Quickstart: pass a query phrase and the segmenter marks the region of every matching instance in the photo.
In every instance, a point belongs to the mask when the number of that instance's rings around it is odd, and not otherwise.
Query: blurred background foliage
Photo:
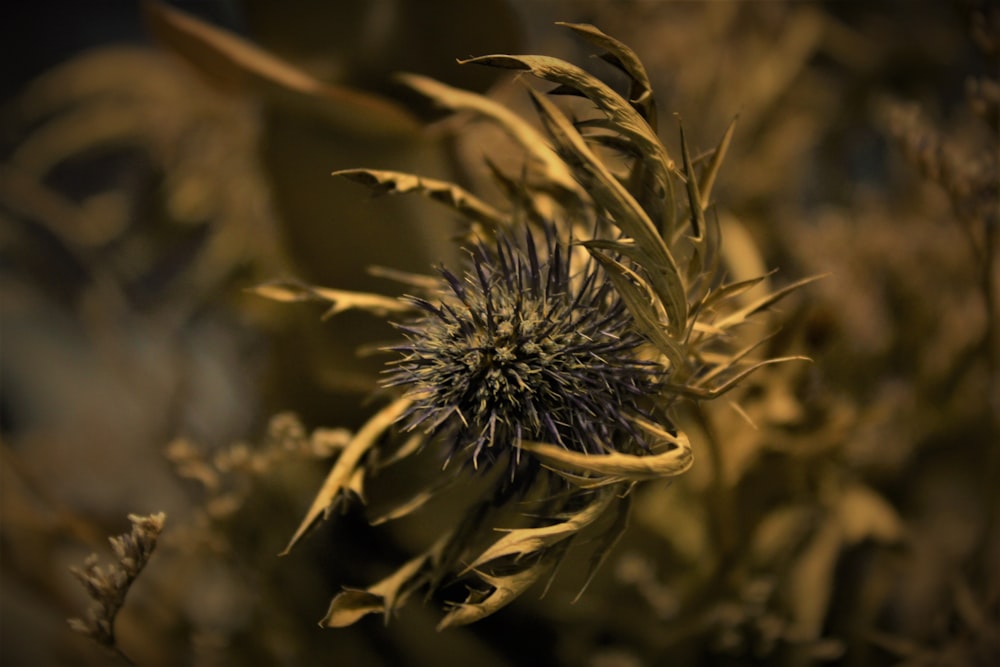
[[[87,605],[68,568],[124,529],[126,513],[168,512],[161,545],[128,599],[118,623],[119,645],[140,664],[569,665],[987,665],[1000,663],[1000,348],[998,242],[1000,8],[991,2],[716,2],[520,0],[340,3],[227,0],[162,4],[106,1],[15,3],[2,25],[5,54],[0,115],[0,424],[2,428],[0,664],[106,664],[109,655],[70,632],[65,620]],[[376,617],[339,631],[315,626],[340,583],[374,581],[434,529],[435,520],[370,531],[359,509],[339,517],[288,558],[277,558],[324,472],[324,446],[360,423],[379,366],[354,349],[392,338],[392,331],[360,314],[321,324],[316,308],[277,306],[247,294],[246,288],[280,276],[349,289],[393,291],[393,284],[366,271],[371,264],[418,271],[450,257],[453,222],[440,208],[416,198],[369,199],[358,187],[328,177],[335,168],[384,168],[444,177],[489,194],[483,157],[505,160],[490,129],[441,117],[392,80],[394,71],[414,71],[527,108],[523,89],[489,69],[457,66],[455,58],[492,53],[548,53],[615,75],[553,21],[590,22],[634,48],[653,78],[663,128],[679,113],[694,147],[711,149],[736,115],[737,131],[716,189],[729,269],[737,279],[781,267],[771,280],[781,285],[817,272],[830,275],[789,298],[767,328],[776,354],[808,354],[815,362],[763,369],[736,393],[687,416],[698,462],[679,482],[637,488],[633,525],[579,603],[570,604],[581,578],[570,560],[545,598],[529,594],[496,616],[470,627],[434,634],[438,612],[415,601],[386,628]]]

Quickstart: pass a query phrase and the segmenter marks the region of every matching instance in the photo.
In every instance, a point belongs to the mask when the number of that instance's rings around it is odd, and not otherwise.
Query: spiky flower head
[[[446,268],[439,269],[444,288],[436,302],[418,297],[408,298],[422,314],[399,326],[408,343],[393,348],[404,355],[394,365],[385,386],[404,388],[412,401],[406,413],[406,429],[422,429],[449,447],[448,459],[455,457],[478,468],[484,457],[488,464],[508,455],[512,474],[521,462],[520,447],[522,440],[549,442],[579,453],[602,454],[617,450],[633,452],[648,448],[645,434],[633,421],[637,416],[647,417],[649,399],[655,388],[658,365],[637,358],[642,339],[631,326],[628,310],[595,261],[589,259],[574,273],[573,249],[557,238],[555,230],[549,225],[541,248],[529,228],[521,235],[503,234],[492,244],[478,241],[469,251],[469,266],[461,277]]]
[[[750,360],[756,341],[737,349],[740,325],[802,282],[746,303],[739,299],[761,280],[725,284],[720,274],[720,229],[707,214],[713,184],[734,127],[699,166],[691,159],[682,130],[680,166],[672,160],[656,134],[656,112],[648,77],[634,51],[590,25],[567,26],[596,45],[631,81],[625,97],[577,66],[551,57],[495,55],[465,61],[524,71],[558,86],[552,93],[573,92],[591,102],[591,117],[570,117],[546,96],[529,88],[543,131],[494,101],[412,74],[404,82],[448,109],[466,112],[499,126],[525,157],[517,177],[490,163],[491,171],[508,201],[499,209],[454,184],[398,172],[357,169],[336,172],[387,193],[417,192],[448,205],[466,219],[466,266],[461,270],[440,269],[438,277],[401,275],[418,293],[400,299],[281,282],[261,287],[258,292],[285,301],[315,299],[332,303],[332,314],[356,307],[396,321],[405,340],[397,346],[382,386],[390,400],[345,445],[288,548],[342,501],[362,497],[366,478],[387,465],[406,465],[417,452],[441,453],[446,460],[459,460],[445,475],[372,522],[404,517],[456,479],[472,479],[481,492],[456,525],[393,574],[363,590],[345,590],[333,599],[323,625],[343,627],[372,612],[392,613],[418,590],[439,591],[445,583],[464,582],[470,591],[466,601],[451,603],[440,627],[470,623],[497,611],[555,569],[581,531],[593,530],[599,564],[627,523],[630,490],[637,482],[680,475],[692,465],[692,450],[674,409],[683,400],[711,399],[729,390],[758,367],[786,359]],[[517,497],[520,511],[514,517],[505,506]]]

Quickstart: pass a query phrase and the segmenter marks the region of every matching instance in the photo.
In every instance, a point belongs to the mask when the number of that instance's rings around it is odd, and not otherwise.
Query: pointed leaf
[[[287,555],[303,536],[314,526],[321,516],[326,516],[342,492],[349,489],[352,480],[361,463],[362,458],[375,443],[380,436],[402,415],[412,402],[409,398],[399,398],[377,413],[359,430],[338,458],[303,520],[285,549],[280,555]]]
[[[809,357],[795,355],[765,360],[755,363],[729,378],[720,385],[709,388],[698,386],[674,384],[668,384],[667,389],[680,395],[694,399],[713,399],[724,394],[732,389],[745,378],[760,368],[765,366],[795,361],[812,361]]]
[[[763,297],[734,313],[714,323],[718,327],[724,329],[740,324],[752,315],[767,308],[785,296],[803,286],[825,277],[823,274],[802,279]]]
[[[412,311],[413,307],[410,303],[394,298],[376,294],[348,291],[307,285],[291,279],[268,282],[246,290],[251,293],[280,302],[300,302],[317,301],[329,303],[330,307],[323,315],[324,319],[348,310],[355,309],[364,310],[380,317],[384,317],[392,313],[404,313]]]
[[[706,310],[717,304],[739,296],[749,291],[767,279],[773,272],[766,275],[757,277],[750,279],[726,284],[706,294],[701,304],[702,309]]]
[[[718,173],[734,134],[737,119],[735,117],[728,126],[718,146],[712,154],[711,159],[702,176],[699,191],[700,193],[699,198],[702,209],[707,209],[710,204],[711,192]]]
[[[439,540],[425,552],[410,560],[390,575],[364,590],[346,589],[333,598],[326,614],[320,622],[321,627],[345,627],[351,625],[361,618],[371,613],[384,613],[388,622],[389,615],[404,604],[408,597],[424,583],[427,566],[438,557],[445,536]]]
[[[685,137],[683,126],[679,124],[679,129],[683,163],[683,170],[685,176],[693,238],[697,241],[702,240],[705,227],[704,210],[696,176]]]
[[[479,597],[474,591],[466,602],[456,604],[440,622],[437,627],[438,631],[473,623],[492,614],[512,602],[537,581],[549,570],[549,564],[543,561],[509,575],[497,576],[480,573],[479,577],[493,589],[480,599],[475,599]]]
[[[400,194],[416,192],[436,201],[446,204],[460,213],[470,220],[483,223],[492,228],[506,225],[509,219],[506,215],[462,188],[451,183],[401,172],[364,169],[346,169],[333,172],[334,176],[344,177],[372,188],[378,194]]]
[[[615,495],[607,490],[596,494],[591,503],[569,516],[567,520],[546,526],[534,528],[512,529],[482,552],[472,563],[467,566],[467,570],[477,569],[482,565],[496,559],[511,556],[519,557],[529,554],[541,552],[561,541],[571,538],[598,519],[608,507]]]

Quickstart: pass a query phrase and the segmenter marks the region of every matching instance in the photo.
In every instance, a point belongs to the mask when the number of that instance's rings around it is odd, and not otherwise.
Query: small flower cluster
[[[92,554],[85,560],[83,568],[71,567],[71,571],[86,589],[93,602],[88,610],[86,619],[72,618],[68,621],[72,629],[91,638],[98,643],[109,648],[116,648],[114,625],[115,619],[133,583],[146,566],[156,546],[165,521],[164,512],[148,516],[128,515],[132,526],[130,533],[109,538],[112,549],[117,559],[117,563],[101,568],[96,554]]]

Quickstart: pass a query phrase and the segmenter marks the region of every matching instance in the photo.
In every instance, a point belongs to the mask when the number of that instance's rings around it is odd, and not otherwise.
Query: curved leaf
[[[675,436],[670,436],[671,441],[678,446],[663,453],[641,456],[626,454],[618,452],[600,455],[593,455],[570,451],[554,445],[538,442],[522,441],[521,448],[531,453],[558,472],[579,475],[597,475],[594,484],[599,485],[615,484],[624,481],[641,481],[676,476],[688,471],[693,463],[693,454],[688,439],[682,432]]]
[[[147,0],[143,5],[147,20],[155,37],[202,72],[231,87],[242,87],[270,98],[318,114],[346,131],[375,136],[415,136],[419,129],[419,121],[402,107],[386,99],[356,90],[323,82],[284,60],[230,32],[204,22],[194,16],[163,3]]]
[[[603,59],[627,74],[630,79],[629,101],[650,125],[651,129],[656,130],[656,110],[651,83],[647,73],[640,59],[632,49],[623,43],[590,24],[577,24],[561,22],[555,24],[568,28],[588,41],[603,49],[605,53]]]

